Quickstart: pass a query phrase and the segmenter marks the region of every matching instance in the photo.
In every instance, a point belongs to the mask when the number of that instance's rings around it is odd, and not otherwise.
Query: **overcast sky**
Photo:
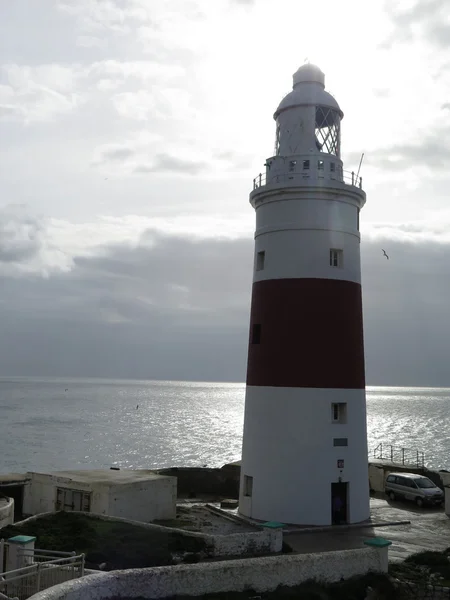
[[[86,376],[233,381],[245,380],[252,269],[254,213],[247,201],[253,179],[273,150],[275,131],[272,115],[282,96],[291,89],[292,75],[307,57],[325,72],[327,89],[333,93],[345,114],[342,140],[345,169],[356,169],[362,152],[366,154],[361,173],[368,200],[361,217],[367,381],[372,385],[450,386],[450,8],[441,0],[389,2],[271,0],[0,0],[0,375]],[[386,248],[391,260],[383,258],[381,248]]]

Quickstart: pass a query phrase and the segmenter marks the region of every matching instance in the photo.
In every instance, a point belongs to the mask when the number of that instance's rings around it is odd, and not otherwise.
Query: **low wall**
[[[174,476],[177,478],[177,495],[181,498],[195,498],[205,496],[213,496],[237,499],[239,496],[239,488],[240,468],[233,465],[226,465],[221,468],[176,467],[156,470],[156,474]]]
[[[387,572],[387,547],[384,548],[366,548],[324,553],[289,555],[186,565],[117,571],[111,573],[89,576],[56,586],[32,596],[32,600],[99,600],[108,598],[121,599],[145,599],[149,600],[180,596],[201,596],[207,594],[226,592],[239,592],[251,590],[258,593],[274,590],[280,585],[292,587],[311,579],[327,582],[337,581],[357,575],[362,575],[370,571]]]
[[[260,530],[226,535],[218,535],[204,534],[200,532],[195,532],[137,521],[117,517],[113,517],[91,513],[74,511],[75,514],[81,514],[87,517],[99,519],[107,521],[123,522],[140,527],[153,530],[160,530],[177,532],[187,537],[194,537],[202,539],[205,543],[206,547],[206,556],[216,558],[246,555],[268,554],[282,552],[283,534],[281,529],[268,529],[264,528]],[[14,525],[19,527],[24,524],[32,522],[42,517],[49,516],[55,513],[50,512],[32,516]]]
[[[0,497],[0,529],[6,526],[14,523],[14,499],[7,497]]]

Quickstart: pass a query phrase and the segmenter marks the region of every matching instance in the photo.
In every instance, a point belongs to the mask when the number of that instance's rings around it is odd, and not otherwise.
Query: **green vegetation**
[[[250,589],[244,592],[232,592],[200,596],[202,600],[301,600],[365,600],[370,587],[374,592],[374,598],[385,600],[399,600],[399,593],[387,576],[380,574],[370,573],[364,576],[352,578],[346,581],[330,584],[322,584],[312,581],[306,582],[298,586],[292,587],[280,586],[272,592],[256,592]],[[195,600],[190,596],[178,596],[167,600]]]
[[[389,569],[389,573],[400,580],[414,583],[419,585],[430,584],[438,585],[444,587],[450,587],[450,548],[442,552],[434,551],[425,551],[414,554],[406,558],[403,563],[391,564]]]
[[[192,561],[207,549],[205,543],[201,538],[170,530],[150,529],[116,521],[108,521],[69,512],[60,512],[28,522],[21,526],[8,526],[0,530],[0,537],[5,539],[18,535],[31,535],[37,538],[36,546],[42,549],[82,553],[86,554],[87,567],[98,568],[99,564],[106,563],[106,570],[149,567],[173,564],[175,555],[183,555],[185,562]]]

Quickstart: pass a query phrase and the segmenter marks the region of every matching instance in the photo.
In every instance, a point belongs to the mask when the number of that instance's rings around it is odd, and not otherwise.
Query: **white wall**
[[[91,503],[91,511],[100,514],[108,514],[108,495],[109,491],[107,486],[100,485],[95,483],[79,482],[52,474],[43,474],[30,472],[26,474],[30,478],[30,482],[25,486],[24,497],[23,511],[25,515],[35,515],[56,510],[56,491],[58,487],[81,491],[92,492]]]
[[[132,484],[111,486],[109,490],[109,500],[108,515],[146,522],[158,519],[172,519],[176,517],[177,477],[162,476],[148,481],[137,482]]]
[[[394,469],[390,468],[390,469],[383,465],[378,465],[371,463],[369,466],[369,475],[370,489],[376,492],[384,493],[385,489],[385,480],[387,476]]]
[[[87,492],[91,492],[91,508],[90,512],[102,515],[108,515],[143,521],[150,521],[154,519],[165,519],[176,518],[176,477],[162,476],[147,481],[119,484],[101,484],[94,481],[90,482],[81,482],[52,474],[27,473],[31,482],[25,487],[23,511],[25,515],[34,515],[56,510],[56,491],[58,487]]]
[[[241,489],[239,511],[246,516],[262,520],[272,520],[288,523],[318,525],[331,525],[331,483],[342,477],[342,482],[349,482],[349,522],[354,523],[369,519],[369,490],[365,390],[291,388],[252,386],[247,386],[246,395],[243,446],[243,456],[241,464]],[[336,424],[331,421],[331,402],[347,402],[347,424]],[[243,496],[242,484],[244,475],[253,476],[253,493],[251,498]],[[333,438],[348,437],[348,447],[333,447]],[[337,466],[337,459],[344,459],[344,468],[341,473]]]
[[[14,523],[14,499],[10,498],[4,499],[6,500],[0,499],[0,528],[1,528]]]
[[[450,516],[450,487],[446,486],[444,489],[445,495],[445,513],[449,518]]]
[[[337,581],[364,574],[370,571],[387,572],[387,549],[364,548],[335,552],[328,552],[312,554],[295,554],[269,557],[142,569],[136,569],[89,576],[51,588],[31,597],[34,600],[100,600],[106,598],[145,598],[149,600],[178,596],[200,596],[214,593],[251,590],[259,593],[276,589],[279,585],[294,586],[310,579],[329,582]]]

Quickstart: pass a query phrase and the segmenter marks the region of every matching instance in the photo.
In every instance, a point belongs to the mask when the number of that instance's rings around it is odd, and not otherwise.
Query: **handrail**
[[[381,442],[373,449],[373,458],[378,460],[405,465],[415,465],[416,467],[423,468],[425,463],[424,452],[414,449],[387,444]]]
[[[266,173],[261,173],[253,179],[253,190],[255,190],[266,185],[274,183],[275,184],[287,181],[299,179],[303,181],[312,178],[312,175],[317,176],[318,179],[325,179],[333,181],[337,181],[362,189],[362,177],[356,175],[355,171],[348,171],[344,170],[333,172],[326,172],[320,169],[307,169],[309,170],[297,171],[292,171],[282,174],[273,176],[273,180],[267,181]]]

